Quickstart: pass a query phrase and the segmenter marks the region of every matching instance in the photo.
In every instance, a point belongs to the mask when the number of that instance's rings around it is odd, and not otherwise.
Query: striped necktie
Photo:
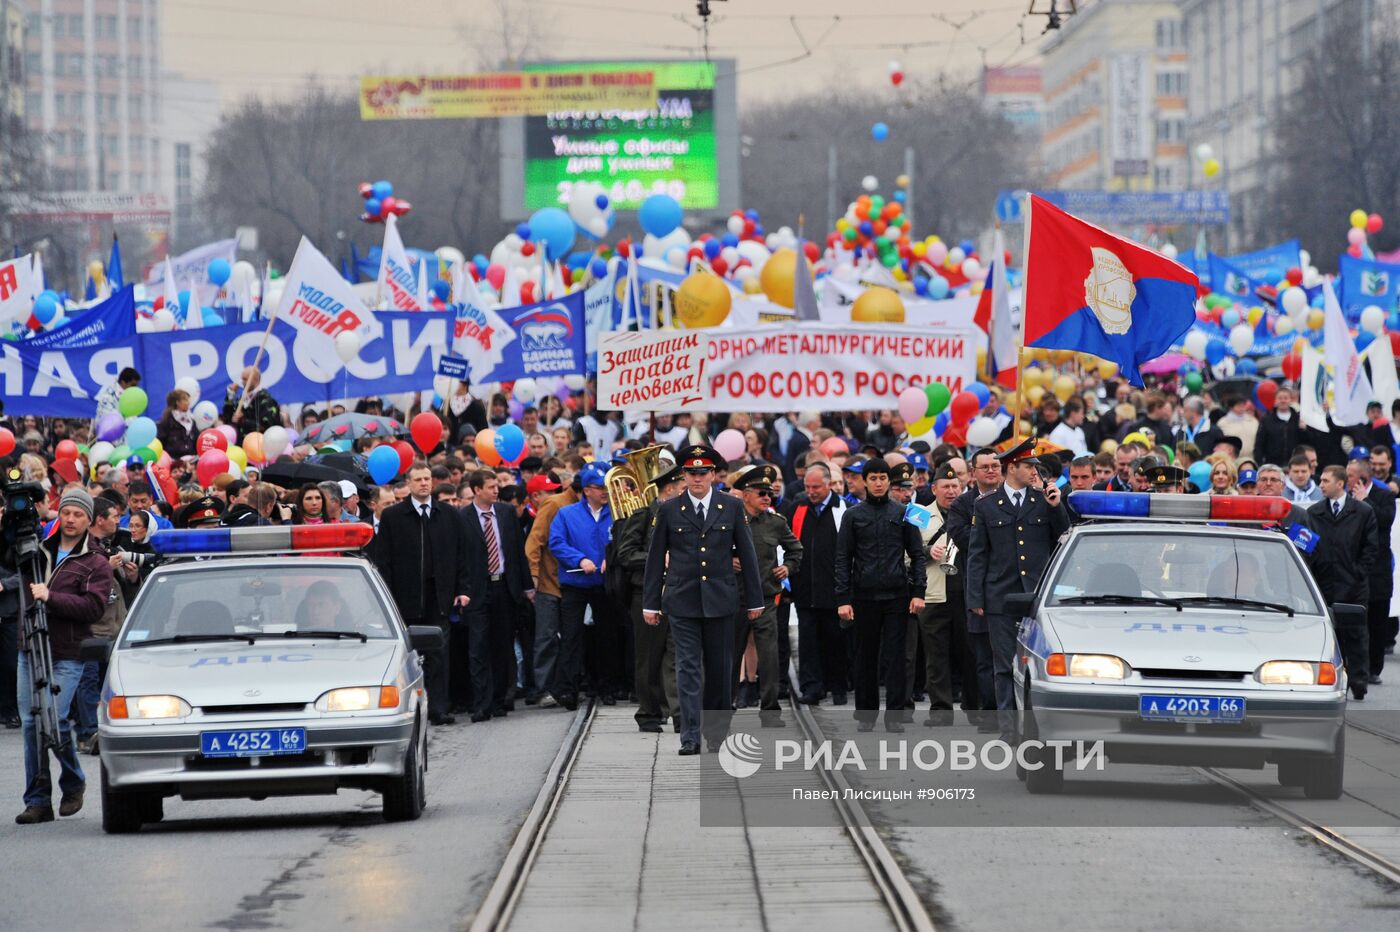
[[[487,545],[489,574],[494,576],[501,574],[501,554],[493,527],[493,513],[489,511],[481,513]]]

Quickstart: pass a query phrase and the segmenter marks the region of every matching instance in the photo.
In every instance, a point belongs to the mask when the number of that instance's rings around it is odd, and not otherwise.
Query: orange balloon
[[[244,437],[241,445],[249,462],[261,463],[266,462],[263,439],[263,435],[259,432],[250,432]]]
[[[501,464],[502,460],[500,454],[496,451],[494,441],[495,433],[493,429],[488,428],[477,433],[474,440],[474,448],[479,459],[488,466],[496,466]]]

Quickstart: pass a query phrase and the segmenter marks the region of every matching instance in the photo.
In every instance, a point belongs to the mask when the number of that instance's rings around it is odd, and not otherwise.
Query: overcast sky
[[[294,90],[312,73],[329,83],[346,82],[364,73],[434,73],[479,70],[515,53],[532,58],[700,58],[703,51],[694,0],[242,0],[172,0],[163,4],[165,66],[185,76],[217,81],[226,104],[253,91],[271,96]],[[887,82],[889,62],[898,59],[910,79],[933,79],[946,72],[972,77],[981,66],[1033,62],[1044,18],[1023,18],[1026,4],[995,0],[987,7],[961,0],[880,0],[862,3],[839,0],[713,0],[709,45],[711,56],[738,58],[740,99],[754,100],[795,93],[812,93],[848,82],[873,85]],[[501,28],[503,9],[510,29]]]

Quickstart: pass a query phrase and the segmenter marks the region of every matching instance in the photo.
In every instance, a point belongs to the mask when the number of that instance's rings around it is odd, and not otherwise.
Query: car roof
[[[1162,520],[1158,521],[1143,520],[1121,521],[1092,522],[1073,526],[1069,531],[1072,536],[1110,535],[1124,533],[1158,535],[1166,533],[1249,538],[1260,540],[1288,543],[1288,538],[1278,532],[1249,525],[1214,525],[1195,522]]]
[[[152,576],[176,573],[186,573],[215,568],[234,568],[251,570],[273,568],[291,568],[302,570],[319,567],[336,568],[356,567],[367,570],[372,566],[366,559],[349,557],[310,557],[298,554],[251,554],[198,560],[191,558],[182,558],[176,561],[161,564],[153,571]],[[294,563],[287,562],[290,557],[297,557]]]

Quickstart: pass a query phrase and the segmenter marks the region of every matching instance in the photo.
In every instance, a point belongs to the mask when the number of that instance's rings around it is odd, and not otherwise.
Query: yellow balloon
[[[794,307],[794,280],[797,256],[795,251],[790,249],[781,249],[774,253],[764,264],[760,274],[760,282],[763,291],[772,302],[788,308]]]
[[[930,417],[926,417],[907,425],[908,434],[912,439],[927,433],[933,429],[935,418]]]
[[[1134,431],[1126,436],[1123,442],[1137,442],[1146,446],[1151,446],[1146,435],[1138,431]]]
[[[1324,314],[1322,310],[1318,309],[1313,309],[1308,312],[1307,323],[1308,328],[1314,330],[1322,328],[1324,323]]]
[[[147,446],[155,455],[158,460],[163,451],[163,445],[159,439],[153,439]]]
[[[1045,389],[1041,386],[1035,386],[1026,390],[1025,395],[1032,408],[1038,407],[1045,394]]]
[[[1066,401],[1075,394],[1076,386],[1076,382],[1073,377],[1066,375],[1061,375],[1056,378],[1053,384],[1053,390],[1055,397],[1059,399],[1062,403]]]
[[[1203,166],[1203,172],[1206,178],[1212,178],[1218,175],[1221,170],[1221,163],[1216,159],[1213,158],[1206,161]]]
[[[896,292],[888,288],[877,286],[866,289],[854,302],[851,309],[851,322],[892,323],[903,323],[905,319],[905,309],[902,301]]]
[[[898,281],[907,281],[907,275],[902,267],[896,266],[892,271],[893,276]]]
[[[1051,357],[1055,365],[1060,366],[1075,361],[1076,353],[1070,350],[1055,350],[1051,352]]]
[[[900,174],[896,179],[896,185],[900,188],[908,188],[910,181],[908,174]]]
[[[88,267],[89,278],[93,281],[93,283],[100,286],[105,280],[105,270],[103,264],[100,260],[92,260]]]
[[[1022,374],[1022,379],[1023,385],[1027,388],[1044,385],[1048,375],[1045,370],[1038,368],[1026,368]]]
[[[1299,336],[1295,340],[1292,346],[1292,352],[1301,354],[1304,348],[1310,345],[1309,341],[1305,337]]]
[[[1119,368],[1117,363],[1107,360],[1100,360],[1098,364],[1098,370],[1101,377],[1105,379],[1114,377],[1117,373]]]
[[[927,254],[927,245],[923,242],[916,242],[911,246],[911,250],[915,257],[922,258]]]
[[[1256,326],[1264,313],[1263,307],[1254,307],[1249,310],[1247,314],[1248,323],[1252,326]]]
[[[979,348],[976,352],[976,371],[979,373],[986,371],[986,361],[987,357],[985,349]]]
[[[674,305],[677,317],[682,326],[693,329],[715,326],[723,322],[731,310],[732,298],[729,288],[719,276],[706,272],[697,272],[684,279],[675,296]]]
[[[757,277],[749,277],[743,281],[743,288],[746,294],[758,294],[761,290],[760,282]]]
[[[1360,209],[1356,209],[1351,212],[1349,219],[1352,228],[1365,230],[1368,217],[1366,212]]]
[[[837,219],[835,226],[837,231],[843,233],[850,225],[848,220],[844,216]]]
[[[247,457],[245,451],[240,447],[236,445],[230,445],[227,450],[226,453],[229,460],[237,464],[241,470],[246,469],[247,463]]]

